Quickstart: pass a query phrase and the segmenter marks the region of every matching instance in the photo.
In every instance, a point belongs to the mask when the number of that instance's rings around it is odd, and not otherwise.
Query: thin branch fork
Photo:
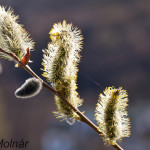
[[[66,97],[65,99],[64,97],[60,92],[55,90],[51,87],[38,76],[28,65],[26,65],[20,61],[20,60],[16,55],[11,52],[9,52],[1,48],[0,47],[0,52],[5,54],[13,58],[16,62],[20,64],[23,69],[24,69],[34,77],[40,80],[41,81],[43,86],[48,90],[59,97],[60,98],[72,109],[80,116],[80,121],[85,122],[87,124],[96,131],[99,135],[103,135],[103,133],[99,131],[99,128],[92,122],[81,112],[67,101]],[[123,150],[122,146],[121,148],[116,142],[114,145],[112,145],[115,149],[119,150]]]

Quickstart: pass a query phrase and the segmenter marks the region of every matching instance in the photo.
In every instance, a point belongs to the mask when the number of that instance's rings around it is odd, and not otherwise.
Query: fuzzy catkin
[[[14,53],[20,60],[26,53],[26,49],[29,48],[30,50],[34,48],[34,43],[31,38],[30,38],[28,33],[27,33],[23,27],[23,25],[18,24],[18,19],[19,17],[15,15],[14,14],[13,10],[9,8],[8,10],[2,6],[0,6],[0,48],[1,48],[9,52],[10,52]],[[9,56],[5,54],[1,53],[0,52],[0,57],[1,57],[5,58],[9,60],[14,60]]]
[[[81,31],[79,30],[71,24],[67,24],[65,20],[61,23],[59,23],[55,24],[49,34],[52,41],[52,42],[48,44],[48,48],[42,51],[44,52],[43,58],[43,62],[42,64],[44,67],[43,72],[44,70],[43,76],[47,78],[48,82],[49,80],[53,86],[56,90],[61,92],[64,97],[76,108],[78,108],[82,103],[82,99],[80,99],[78,94],[76,90],[77,90],[77,84],[76,84],[78,68],[77,65],[79,63],[80,59],[80,54],[79,54],[82,48],[82,41],[83,37],[81,35]],[[54,96],[56,105],[57,107],[57,112],[55,112],[56,116],[60,118],[64,119],[71,124],[71,119],[73,119],[72,122],[73,120],[78,118],[78,115],[63,102],[58,96]]]
[[[111,144],[113,145],[117,140],[121,140],[124,137],[129,137],[130,133],[130,125],[129,120],[127,116],[128,114],[126,110],[128,100],[128,96],[126,91],[121,88],[116,89],[113,87],[109,87],[105,89],[104,94],[100,94],[97,106],[96,105],[95,117],[97,122],[99,126],[99,130],[103,133],[104,139],[107,144]]]
[[[15,95],[17,98],[29,98],[33,97],[39,93],[41,91],[42,87],[42,82],[40,80],[33,77],[34,78],[31,78],[27,79],[23,85],[19,88],[16,90]]]

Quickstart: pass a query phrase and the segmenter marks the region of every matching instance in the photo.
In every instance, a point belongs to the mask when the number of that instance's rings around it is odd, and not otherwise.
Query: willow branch
[[[1,52],[12,57],[18,64],[19,62],[19,65],[34,77],[39,79],[42,83],[43,86],[48,90],[59,97],[60,98],[72,109],[79,115],[81,119],[79,120],[86,123],[87,124],[96,131],[99,135],[103,135],[103,133],[99,131],[99,128],[92,122],[81,112],[67,101],[67,100],[60,92],[55,90],[51,87],[45,82],[35,73],[34,72],[28,65],[23,64],[20,60],[16,55],[1,48],[0,47],[0,52]],[[115,149],[120,150],[124,150],[116,143],[113,145],[112,145]]]

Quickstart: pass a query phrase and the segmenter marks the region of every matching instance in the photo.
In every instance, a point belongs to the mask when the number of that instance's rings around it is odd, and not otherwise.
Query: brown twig
[[[20,66],[28,72],[34,77],[39,79],[39,81],[40,79],[44,87],[54,94],[61,98],[65,103],[79,115],[81,119],[81,121],[86,123],[87,124],[97,132],[98,134],[103,135],[103,133],[99,131],[98,127],[92,122],[81,112],[67,101],[66,97],[65,99],[64,97],[60,92],[55,90],[51,87],[45,82],[35,73],[34,72],[28,65],[24,65],[16,55],[1,48],[0,47],[0,52],[4,53],[4,54],[8,55],[14,59],[17,63],[19,63]],[[124,150],[116,143],[113,145],[112,145],[115,149],[120,150]]]

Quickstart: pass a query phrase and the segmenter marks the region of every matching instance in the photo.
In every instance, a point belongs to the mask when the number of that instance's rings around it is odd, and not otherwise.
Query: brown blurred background
[[[78,83],[80,96],[84,99],[84,103],[80,110],[85,112],[88,117],[95,122],[94,117],[94,112],[99,93],[109,86],[122,87],[128,91],[130,101],[128,110],[132,125],[130,138],[124,138],[120,144],[125,150],[148,150],[150,146],[150,59],[150,0],[72,0],[0,0],[0,5],[9,7],[10,6],[14,9],[15,13],[20,16],[20,23],[24,26],[36,43],[36,51],[32,52],[31,60],[35,62],[29,65],[37,74],[41,76],[42,49],[47,47],[47,43],[50,41],[48,33],[54,23],[61,21],[65,19],[80,28],[84,37],[84,48],[82,52],[82,59],[79,68]],[[27,150],[103,150],[110,150],[114,148],[104,146],[101,137],[96,134],[93,130],[83,123],[76,122],[73,126],[68,125],[65,121],[62,122],[54,117],[52,112],[56,110],[52,94],[45,89],[37,96],[31,99],[17,99],[14,95],[15,90],[23,84],[25,80],[31,76],[22,69],[15,68],[13,62],[9,62],[3,59],[0,59],[1,66],[0,72],[0,139],[27,140],[30,142]]]

